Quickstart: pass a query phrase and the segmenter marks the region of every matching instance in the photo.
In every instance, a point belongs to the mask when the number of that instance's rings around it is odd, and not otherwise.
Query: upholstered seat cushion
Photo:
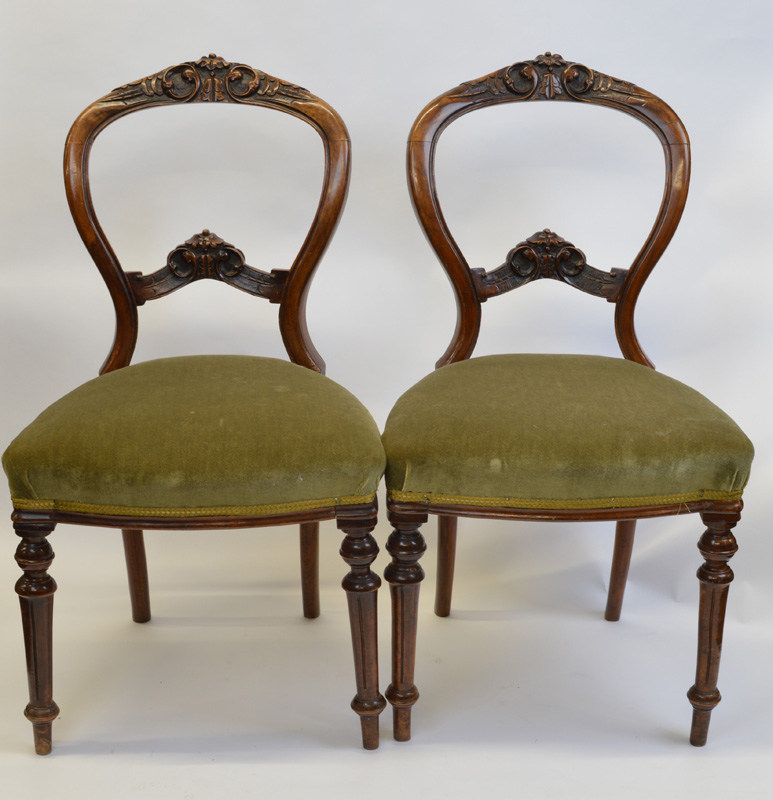
[[[57,509],[95,513],[176,516],[273,513],[372,501],[386,462],[376,422],[354,396],[330,379],[303,367],[275,359],[244,356],[203,356],[152,360],[109,373],[84,384],[49,407],[13,441],[2,458],[16,509]]]
[[[600,508],[668,504],[703,499],[739,499],[748,477],[754,450],[750,441],[728,416],[699,393],[681,383],[644,366],[621,359],[591,356],[522,354],[479,357],[443,367],[422,380],[400,398],[389,416],[383,437],[387,458],[387,486],[392,500],[531,508]]]

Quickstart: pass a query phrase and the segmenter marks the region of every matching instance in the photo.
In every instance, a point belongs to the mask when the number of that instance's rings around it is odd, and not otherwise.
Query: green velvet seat
[[[15,508],[149,516],[192,516],[272,514],[330,506],[372,502],[386,461],[375,422],[356,398],[333,381],[309,369],[279,359],[243,356],[195,356],[161,359],[126,367],[89,381],[50,406],[14,440],[3,457]]]
[[[738,500],[749,476],[753,446],[733,420],[695,390],[649,368],[623,359],[593,356],[517,354],[479,357],[449,365],[428,375],[400,398],[388,419],[383,438],[388,458],[387,483],[390,499],[400,502],[422,502],[522,508],[583,509],[668,504],[706,499]]]

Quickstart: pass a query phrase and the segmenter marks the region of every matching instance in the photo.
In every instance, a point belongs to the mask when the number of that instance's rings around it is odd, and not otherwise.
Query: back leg
[[[438,516],[438,531],[439,535],[438,548],[437,578],[435,602],[435,615],[442,617],[446,617],[450,614],[454,576],[458,518],[453,516]]]
[[[629,569],[635,534],[636,520],[623,520],[617,522],[615,540],[608,593],[608,600],[604,619],[617,622],[620,618],[623,600]]]
[[[148,576],[143,531],[138,529],[123,529],[123,541],[126,561],[133,621],[140,623],[148,622],[151,617]]]
[[[319,579],[319,522],[314,522],[300,523],[300,552],[303,613],[306,618],[317,618],[320,614]]]

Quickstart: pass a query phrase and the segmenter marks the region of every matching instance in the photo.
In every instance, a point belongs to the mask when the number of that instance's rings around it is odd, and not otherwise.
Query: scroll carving
[[[565,282],[587,293],[606,298],[610,303],[617,300],[627,270],[615,269],[608,273],[597,269],[587,264],[585,254],[571,243],[546,228],[520,243],[508,253],[505,263],[491,273],[481,269],[472,270],[480,301],[506,292],[538,279],[547,278]]]
[[[304,88],[283,81],[244,64],[233,64],[213,53],[196,61],[176,65],[141,79],[119,87],[102,99],[102,102],[120,102],[128,106],[139,106],[145,104],[175,102],[252,102],[265,98],[284,103],[291,103],[298,100],[310,100],[314,97]]]
[[[509,93],[522,100],[578,100],[605,97],[614,102],[644,106],[651,96],[633,84],[590,69],[583,65],[566,61],[561,55],[547,52],[530,61],[519,62],[476,81],[462,84],[461,96],[486,95],[494,97]]]
[[[205,228],[201,234],[195,235],[169,253],[166,266],[148,276],[137,272],[127,274],[138,304],[164,296],[192,282],[203,279],[219,280],[251,294],[264,297],[273,302],[279,302],[287,271],[274,269],[270,274],[248,266],[245,262],[243,253],[232,245]]]

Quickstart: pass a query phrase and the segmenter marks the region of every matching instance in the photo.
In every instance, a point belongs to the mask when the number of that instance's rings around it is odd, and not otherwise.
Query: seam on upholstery
[[[731,501],[741,499],[742,491],[730,492],[707,490],[681,494],[640,497],[620,497],[565,500],[501,497],[482,497],[449,495],[429,493],[409,492],[390,490],[388,499],[398,502],[424,502],[432,504],[467,505],[485,507],[495,507],[556,510],[565,509],[622,508],[656,505],[667,505],[705,500]]]
[[[411,469],[411,462],[406,460],[403,482],[403,490],[407,484],[408,485]]]
[[[232,506],[168,508],[158,508],[115,506],[55,500],[37,500],[12,498],[14,508],[21,511],[46,510],[126,516],[171,517],[230,516],[254,516],[278,514],[343,505],[371,504],[376,497],[375,492],[368,495],[341,496],[288,503],[248,506]]]

